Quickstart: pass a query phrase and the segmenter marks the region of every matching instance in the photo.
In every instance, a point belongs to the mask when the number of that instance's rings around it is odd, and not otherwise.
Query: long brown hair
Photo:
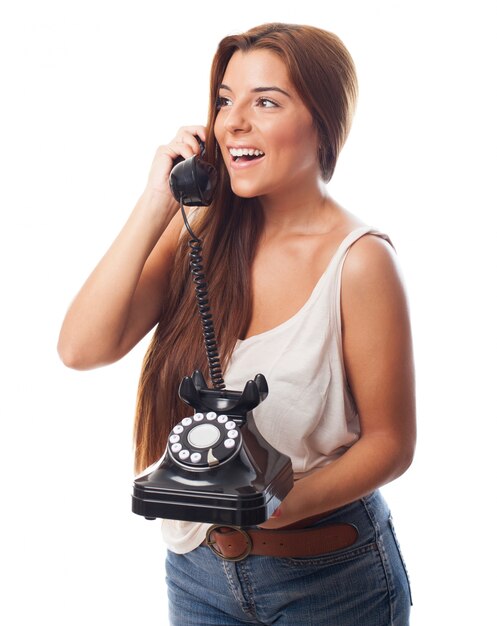
[[[354,64],[345,46],[336,35],[316,27],[276,23],[256,27],[242,34],[228,36],[221,41],[214,58],[211,71],[206,160],[214,164],[220,174],[215,196],[210,206],[199,210],[194,227],[195,232],[204,242],[204,266],[209,288],[209,301],[215,325],[223,367],[227,365],[238,339],[245,336],[252,314],[251,266],[264,225],[263,212],[257,198],[240,198],[231,191],[229,175],[216,147],[214,132],[219,87],[230,59],[236,50],[267,49],[278,55],[285,63],[291,80],[300,97],[311,113],[320,139],[318,157],[323,181],[328,182],[333,175],[337,158],[349,132],[357,95],[357,83]],[[198,369],[207,375],[207,361],[189,268],[188,245],[189,236],[186,232],[180,239],[170,278],[165,288],[162,314],[144,360],[138,391],[134,436],[135,442],[135,471],[140,472],[158,459],[163,453],[170,430],[189,411],[177,395],[182,377]]]

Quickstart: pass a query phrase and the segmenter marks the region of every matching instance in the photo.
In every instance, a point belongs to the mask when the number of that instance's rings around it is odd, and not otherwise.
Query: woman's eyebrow
[[[257,87],[251,90],[251,92],[256,93],[264,92],[269,91],[276,91],[281,93],[285,95],[291,99],[291,95],[282,89],[276,86],[260,86],[262,87]],[[224,89],[229,91],[232,92],[232,90],[229,86],[225,84],[221,84],[218,89]]]

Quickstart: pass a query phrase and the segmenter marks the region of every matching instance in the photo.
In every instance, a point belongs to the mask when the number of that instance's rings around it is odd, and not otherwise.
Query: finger
[[[193,136],[196,135],[203,141],[206,142],[206,127],[201,125],[190,125],[188,126],[184,126],[179,129],[178,135],[189,134]]]
[[[169,144],[160,147],[158,151],[159,155],[165,155],[169,157],[174,161],[179,157],[186,159],[194,155],[195,153],[192,148],[187,143],[176,141],[174,141]]]
[[[259,525],[260,528],[266,528],[268,529],[277,527],[285,524],[285,521],[280,519],[282,515],[281,507],[278,507],[268,519],[264,523]]]
[[[195,154],[199,154],[201,150],[199,146],[199,141],[202,141],[205,145],[206,137],[206,131],[205,127],[201,126],[186,126],[180,128],[176,136],[175,141],[179,141],[181,143],[185,143],[191,146]]]
[[[200,146],[197,140],[193,134],[185,134],[181,136],[176,138],[173,142],[175,149],[177,145],[179,150],[185,149],[189,151],[188,156],[192,156],[194,154],[200,154]]]
[[[174,143],[179,145],[188,146],[192,152],[188,155],[190,156],[193,154],[199,155],[201,151],[201,147],[199,141],[196,136],[189,132],[183,132],[183,134],[178,135],[173,142]]]
[[[272,529],[276,529],[278,528],[286,525],[285,522],[271,518],[270,518],[265,522],[263,523],[258,525],[258,528],[271,530]]]

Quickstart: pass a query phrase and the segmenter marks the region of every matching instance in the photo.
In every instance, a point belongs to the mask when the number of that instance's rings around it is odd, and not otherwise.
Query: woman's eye
[[[278,108],[279,106],[277,103],[265,97],[257,98],[256,105],[262,108]],[[227,107],[232,106],[232,102],[231,99],[223,96],[218,96],[216,100],[216,109],[218,110]]]
[[[275,108],[279,106],[278,104],[277,104],[273,101],[267,98],[263,97],[258,99],[258,104],[264,108]]]
[[[229,105],[231,102],[228,98],[220,96],[219,95],[216,101],[216,108],[219,109]]]

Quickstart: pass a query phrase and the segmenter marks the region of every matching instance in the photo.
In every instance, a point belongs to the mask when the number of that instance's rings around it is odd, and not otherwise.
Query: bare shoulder
[[[342,272],[342,282],[371,281],[375,274],[380,277],[390,273],[394,275],[400,273],[400,269],[397,256],[392,243],[377,234],[368,233],[362,236],[353,243],[348,252]],[[368,226],[365,222],[336,202],[332,201],[333,210],[337,220],[336,225],[336,236],[338,240],[342,240],[356,229]]]
[[[373,336],[384,341],[393,339],[392,332],[409,335],[409,305],[403,277],[397,253],[389,242],[376,235],[367,234],[360,238],[351,246],[343,267],[341,297],[342,323],[342,331],[351,338],[354,336],[363,341],[371,342]]]
[[[358,239],[350,248],[343,269],[342,280],[345,287],[372,288],[385,288],[392,283],[399,285],[403,284],[401,269],[397,254],[391,243],[378,235],[366,234]]]

